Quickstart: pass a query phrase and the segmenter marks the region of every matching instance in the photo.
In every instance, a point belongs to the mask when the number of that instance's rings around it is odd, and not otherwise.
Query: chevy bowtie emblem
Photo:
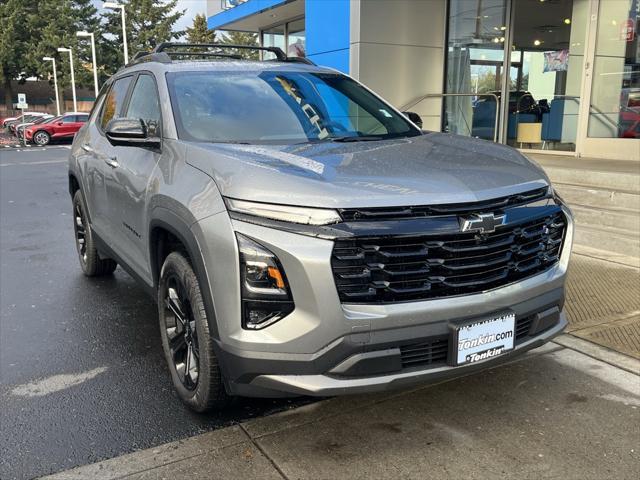
[[[460,217],[460,224],[462,232],[471,232],[490,233],[495,231],[496,227],[505,224],[505,214],[495,215],[491,213],[486,214],[475,214],[465,217]]]

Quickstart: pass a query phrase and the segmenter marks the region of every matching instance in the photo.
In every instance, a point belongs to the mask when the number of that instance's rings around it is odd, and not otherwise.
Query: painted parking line
[[[20,162],[4,163],[0,164],[0,167],[15,166],[19,166],[40,165],[47,164],[66,163],[69,161],[65,159],[60,159],[62,160],[47,160],[43,161],[25,162]]]

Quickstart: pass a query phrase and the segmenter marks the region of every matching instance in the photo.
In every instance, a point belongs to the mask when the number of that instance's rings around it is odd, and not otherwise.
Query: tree
[[[50,74],[50,64],[42,60],[43,55],[54,57],[59,61],[58,78],[61,89],[70,84],[70,71],[67,53],[57,53],[57,48],[62,47],[72,48],[74,52],[74,63],[77,85],[92,85],[90,49],[88,45],[79,45],[76,31],[87,30],[100,35],[100,20],[91,0],[39,0],[35,2],[20,0],[3,0],[0,4],[0,74],[5,90],[5,103],[8,109],[12,107],[13,95],[11,80],[19,79],[23,82],[26,77],[34,76],[47,78]]]
[[[39,32],[38,40],[26,57],[27,62],[36,66],[36,76],[47,78],[51,72],[49,63],[41,61],[43,56],[54,56],[59,63],[58,74],[59,87],[63,89],[71,84],[69,57],[68,53],[56,51],[58,47],[72,48],[73,54],[76,87],[93,86],[92,62],[90,42],[86,39],[77,38],[76,32],[81,31],[93,32],[96,38],[97,63],[103,58],[100,39],[102,32],[100,19],[92,0],[38,0],[38,19],[36,25]],[[103,69],[98,65],[99,71]]]
[[[178,39],[184,35],[183,31],[173,31],[174,24],[184,15],[185,10],[176,10],[177,0],[168,0],[161,2],[157,0],[128,0],[119,2],[125,6],[126,18],[126,28],[128,44],[128,53],[130,61],[138,52],[150,51],[160,43]],[[105,31],[107,35],[105,41],[118,47],[112,51],[112,56],[109,60],[109,64],[115,66],[123,64],[122,44],[123,46],[121,16],[120,9],[105,14]]]
[[[1,0],[0,8],[0,76],[5,92],[5,104],[8,110],[13,107],[13,93],[11,81],[20,78],[24,78],[35,73],[35,65],[25,63],[25,55],[33,46],[33,40],[37,38],[38,33],[33,24],[37,14],[37,3],[20,0]]]
[[[223,35],[221,43],[232,45],[238,45],[259,46],[257,34],[248,32],[228,31]],[[237,49],[239,50],[228,52],[241,55],[245,58],[256,60],[259,58],[259,53],[257,50],[253,50]]]
[[[208,29],[206,17],[202,14],[196,14],[193,20],[193,27],[185,29],[188,43],[215,43],[216,39],[215,31]]]

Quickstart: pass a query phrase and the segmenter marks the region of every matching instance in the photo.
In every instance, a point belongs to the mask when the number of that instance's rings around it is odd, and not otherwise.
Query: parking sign
[[[20,109],[24,109],[28,108],[28,105],[26,99],[26,94],[22,93],[18,93],[18,103],[17,108]]]

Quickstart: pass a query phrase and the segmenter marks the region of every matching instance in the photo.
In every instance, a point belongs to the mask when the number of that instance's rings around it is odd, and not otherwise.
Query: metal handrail
[[[468,96],[475,97],[493,97],[496,102],[496,109],[494,125],[494,142],[497,143],[498,133],[499,117],[498,113],[499,97],[493,93],[483,93],[485,94],[477,93],[440,93],[438,94],[427,94],[417,98],[417,99],[408,103],[400,108],[401,111],[406,111],[428,98],[443,98],[448,96],[455,97],[464,97]]]

